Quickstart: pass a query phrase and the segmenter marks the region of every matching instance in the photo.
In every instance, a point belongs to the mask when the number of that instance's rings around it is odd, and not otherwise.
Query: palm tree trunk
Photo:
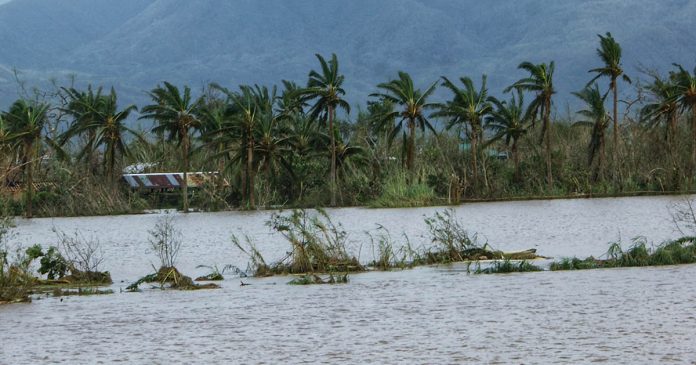
[[[189,137],[187,132],[183,134],[182,148],[183,152],[183,163],[184,167],[183,176],[182,186],[183,204],[183,209],[184,213],[188,213],[189,209],[188,194],[188,187],[187,178],[189,167]]]
[[[249,181],[248,190],[249,195],[248,198],[248,208],[254,208],[255,204],[254,180],[253,163],[253,153],[254,141],[251,135],[251,130],[247,131],[250,135],[247,147],[247,166],[246,168],[248,172],[248,177]]]
[[[407,154],[407,167],[411,175],[414,171],[415,144],[415,134],[416,130],[415,125],[415,120],[411,118],[408,123],[409,131],[409,140]]]
[[[247,191],[247,167],[245,163],[241,169],[241,205],[245,204],[248,198]]]
[[[33,218],[33,199],[34,191],[33,180],[34,158],[34,152],[33,148],[32,143],[28,143],[25,145],[26,151],[26,158],[27,162],[26,171],[26,193],[25,198],[26,214],[26,218]]]
[[[332,208],[336,206],[336,151],[334,129],[334,108],[331,106],[328,107],[329,131],[331,147],[331,168],[330,175],[331,204]]]
[[[693,188],[693,183],[694,175],[696,172],[696,103],[691,104],[692,115],[692,139],[691,143],[692,147],[692,158],[690,175],[691,187],[689,188]]]
[[[612,90],[613,94],[613,119],[614,117],[613,126],[613,143],[614,147],[612,153],[612,162],[613,170],[612,168],[614,188],[616,189],[618,182],[618,160],[619,142],[618,135],[619,137],[618,120],[618,100],[617,81],[615,77],[613,77],[610,86]]]
[[[472,128],[471,140],[472,162],[473,184],[475,188],[478,184],[479,179],[478,178],[478,133],[476,125],[472,123],[471,130]]]
[[[515,181],[518,183],[522,182],[519,162],[518,145],[518,141],[519,140],[515,139],[513,140],[512,149],[513,160],[515,171]]]
[[[599,159],[597,167],[597,171],[596,174],[599,179],[603,181],[605,176],[604,172],[605,168],[605,137],[604,130],[602,130],[600,135],[599,138]]]
[[[546,131],[545,138],[546,159],[547,181],[550,191],[553,187],[552,160],[551,141],[551,134],[550,111],[550,106],[551,102],[550,96],[545,99],[544,115],[545,133]]]
[[[673,172],[672,177],[672,189],[678,189],[679,183],[679,165],[677,159],[677,151],[676,147],[677,133],[677,124],[678,120],[677,111],[672,111],[669,116],[669,125],[668,142],[670,151],[669,152],[671,161],[673,166],[672,169]]]

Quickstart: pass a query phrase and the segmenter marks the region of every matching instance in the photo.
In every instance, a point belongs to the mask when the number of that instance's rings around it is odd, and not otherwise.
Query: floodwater
[[[369,363],[373,364],[404,363],[578,364],[583,363],[630,364],[696,364],[696,266],[470,276],[463,265],[431,267],[385,273],[375,272],[350,276],[349,285],[299,287],[286,285],[288,278],[244,279],[250,286],[240,286],[238,278],[228,277],[221,289],[190,292],[146,290],[141,293],[119,293],[121,287],[152,271],[156,258],[148,249],[148,232],[159,218],[158,214],[132,216],[19,220],[15,239],[23,244],[56,244],[54,229],[98,237],[104,250],[104,268],[113,274],[115,295],[40,299],[30,304],[0,306],[0,364],[63,363],[67,364],[118,363],[165,364],[188,363]],[[536,248],[540,254],[553,257],[602,255],[610,242],[621,238],[627,246],[633,237],[643,235],[655,243],[680,236],[673,227],[667,207],[683,197],[640,197],[615,199],[538,201],[470,204],[456,208],[457,215],[480,240],[504,251]],[[230,236],[248,234],[269,261],[284,256],[287,246],[263,224],[272,212],[230,212],[224,213],[175,215],[176,226],[183,231],[184,242],[178,267],[191,277],[208,272],[196,266],[232,264],[243,267],[248,260],[231,245]],[[365,232],[383,224],[397,241],[406,232],[413,246],[428,245],[427,228],[422,218],[444,208],[378,210],[352,208],[332,210],[328,213],[349,232],[350,248],[365,261],[373,260],[372,250]]]

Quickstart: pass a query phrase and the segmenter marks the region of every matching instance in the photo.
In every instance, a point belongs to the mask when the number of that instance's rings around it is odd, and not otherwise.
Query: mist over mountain
[[[601,64],[594,51],[598,45],[597,34],[610,31],[624,48],[624,65],[628,74],[635,77],[639,66],[668,70],[675,61],[692,69],[696,61],[696,2],[687,0],[506,0],[494,1],[468,0],[196,0],[15,0],[5,3],[0,0],[0,110],[17,97],[17,87],[12,70],[17,69],[28,85],[46,86],[52,78],[64,84],[73,73],[80,87],[90,83],[116,87],[124,102],[143,104],[148,101],[145,92],[164,80],[199,88],[211,80],[230,87],[245,83],[276,84],[286,78],[304,85],[309,70],[318,66],[314,53],[337,53],[346,81],[347,98],[354,103],[364,103],[377,84],[395,77],[398,70],[408,71],[421,86],[425,87],[443,75],[450,77],[471,76],[479,85],[481,74],[488,74],[491,93],[500,96],[503,88],[525,74],[515,68],[521,61],[544,62],[556,60],[557,109],[562,111],[572,92],[582,87],[591,78],[586,71]]]

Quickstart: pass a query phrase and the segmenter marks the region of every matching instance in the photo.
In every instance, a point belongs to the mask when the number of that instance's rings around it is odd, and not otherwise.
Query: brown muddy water
[[[63,363],[67,364],[118,363],[166,364],[185,363],[373,363],[425,363],[560,364],[597,363],[618,364],[696,364],[696,266],[535,273],[483,276],[467,275],[465,265],[426,267],[412,270],[352,275],[347,285],[298,287],[286,285],[288,278],[243,279],[253,285],[240,287],[238,278],[228,277],[219,290],[189,292],[148,290],[138,293],[122,293],[118,290],[151,270],[156,258],[148,251],[147,232],[159,217],[155,215],[19,220],[15,233],[22,244],[56,244],[53,226],[69,233],[77,228],[85,235],[98,236],[104,249],[104,269],[112,271],[114,295],[39,299],[30,304],[0,306],[0,364]],[[677,236],[666,207],[682,197],[640,197],[615,199],[538,201],[470,204],[456,208],[459,218],[492,247],[508,251],[537,247],[540,254],[554,257],[600,255],[606,252],[609,241],[643,235],[656,242]],[[288,247],[263,224],[271,212],[176,215],[176,223],[186,237],[179,264],[183,272],[192,276],[208,273],[196,265],[233,264],[244,267],[247,260],[231,244],[229,235],[245,233],[253,237],[268,260],[283,256]],[[374,258],[365,230],[373,230],[378,223],[387,227],[396,240],[405,231],[414,246],[429,244],[423,217],[443,208],[378,210],[357,208],[330,210],[330,215],[350,232],[351,248],[365,262]]]

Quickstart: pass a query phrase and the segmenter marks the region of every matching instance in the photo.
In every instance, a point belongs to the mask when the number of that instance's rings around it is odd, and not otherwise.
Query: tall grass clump
[[[619,241],[611,243],[604,259],[597,259],[590,257],[583,260],[576,258],[568,258],[564,259],[560,262],[553,263],[550,268],[552,271],[569,270],[577,270],[603,268],[634,267],[659,266],[671,265],[690,264],[696,263],[696,237],[686,237],[671,241],[664,242],[656,247],[648,247],[647,240],[643,237],[633,238],[631,246],[627,249],[624,249]]]
[[[431,235],[431,241],[435,246],[424,255],[428,264],[439,263],[447,263],[464,261],[470,259],[473,253],[483,250],[477,241],[477,237],[475,234],[471,235],[464,227],[462,221],[458,219],[456,212],[452,209],[447,209],[442,212],[437,212],[431,217],[426,217],[425,222]]]
[[[377,208],[417,207],[432,205],[437,197],[433,188],[424,183],[418,182],[410,182],[406,173],[398,173],[386,180],[383,185],[381,195],[370,203],[370,207]]]
[[[398,245],[393,239],[389,231],[383,225],[378,225],[375,233],[367,231],[366,233],[370,240],[373,256],[373,260],[368,266],[375,269],[384,271],[394,269],[403,269],[412,267],[423,263],[423,258],[421,254],[412,248],[409,238],[404,233],[405,243],[400,248],[396,249],[394,245]]]
[[[289,255],[274,265],[274,271],[296,274],[322,272],[348,272],[363,271],[364,269],[356,257],[350,255],[346,248],[348,234],[340,223],[335,224],[324,210],[318,209],[315,214],[304,210],[293,210],[289,215],[275,213],[266,224],[274,231],[284,237],[291,247]]]
[[[265,276],[291,274],[342,273],[364,271],[364,268],[356,257],[349,254],[346,247],[348,235],[340,223],[334,223],[326,212],[322,210],[311,213],[305,210],[294,210],[288,214],[276,213],[265,224],[275,232],[281,235],[290,246],[287,255],[274,263],[268,264],[252,242],[246,237],[246,248],[235,235],[232,239],[233,244],[251,258],[250,271],[255,276]]]

